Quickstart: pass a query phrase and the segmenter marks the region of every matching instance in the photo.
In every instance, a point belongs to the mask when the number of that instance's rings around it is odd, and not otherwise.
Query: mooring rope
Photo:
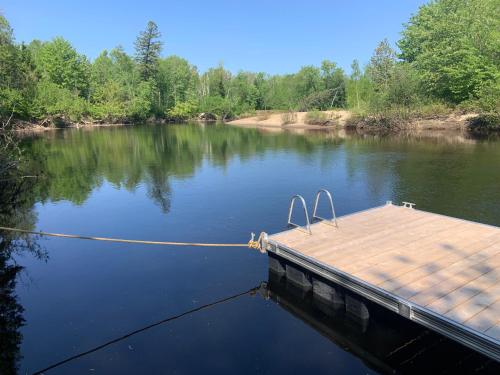
[[[34,372],[33,375],[40,375],[46,372],[69,362],[100,350],[108,346],[155,327],[172,321],[194,313],[238,298],[248,294],[254,294],[266,284],[262,283],[258,286],[250,289],[233,295],[198,307],[173,316],[171,316],[128,333],[85,351],[72,356],[53,364],[41,370]]]
[[[256,241],[254,233],[251,234],[251,239],[246,243],[208,243],[186,242],[159,241],[139,240],[90,236],[44,232],[40,231],[34,231],[16,228],[13,228],[0,226],[0,230],[23,233],[45,236],[76,239],[90,240],[123,243],[145,244],[150,245],[179,246],[215,247],[246,247],[259,250],[262,250],[261,242],[265,235],[263,231],[257,239]]]

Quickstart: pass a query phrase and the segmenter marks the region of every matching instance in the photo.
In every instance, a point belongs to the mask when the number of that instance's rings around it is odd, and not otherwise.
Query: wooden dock
[[[495,359],[500,361],[500,228],[396,205],[389,203],[383,206],[337,218],[338,227],[328,220],[311,224],[311,234],[301,228],[296,228],[268,237],[267,250],[274,255],[269,261],[284,260],[287,264],[273,264],[274,269],[281,267],[286,276],[306,288],[323,288],[320,283],[315,282],[316,277],[332,281],[370,300]]]

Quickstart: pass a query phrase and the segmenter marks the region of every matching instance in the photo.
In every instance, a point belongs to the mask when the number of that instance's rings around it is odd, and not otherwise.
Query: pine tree
[[[149,21],[146,30],[140,33],[135,43],[135,47],[136,51],[135,58],[139,66],[140,72],[143,79],[147,80],[154,76],[157,70],[158,65],[158,61],[162,47],[162,42],[158,39],[161,37],[161,33],[159,32],[158,27],[153,21]]]
[[[393,69],[396,63],[396,56],[395,51],[391,48],[389,43],[387,39],[384,39],[376,48],[372,57],[369,64],[368,69],[370,76],[375,85],[378,90],[386,90],[389,84],[391,77]]]

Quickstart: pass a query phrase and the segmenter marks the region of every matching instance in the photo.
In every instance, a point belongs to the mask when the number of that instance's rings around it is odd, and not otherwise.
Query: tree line
[[[464,109],[498,113],[500,98],[500,23],[498,0],[435,0],[421,7],[404,26],[396,50],[385,39],[376,47],[368,64],[363,67],[354,59],[349,75],[333,61],[325,60],[318,66],[304,66],[297,73],[280,75],[243,71],[233,74],[221,64],[202,73],[185,59],[175,56],[162,57],[164,45],[156,23],[150,21],[136,39],[134,56],[127,54],[122,47],[104,51],[92,61],[78,51],[61,36],[48,41],[35,40],[28,44],[15,42],[13,31],[5,17],[0,15],[0,117],[5,124],[9,118],[42,123],[68,121],[136,122],[147,120],[184,120],[201,114],[226,119],[257,110],[324,110],[334,108],[346,108],[359,113],[376,113],[393,110],[415,111],[424,108],[438,109],[458,106]]]

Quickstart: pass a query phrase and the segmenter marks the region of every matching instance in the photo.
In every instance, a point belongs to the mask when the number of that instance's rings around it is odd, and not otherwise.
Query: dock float
[[[420,324],[500,362],[500,287],[499,283],[500,265],[500,228],[419,210],[409,203],[399,206],[389,202],[382,206],[336,218],[330,194],[324,189],[317,194],[313,218],[317,218],[316,213],[320,192],[325,192],[330,200],[333,217],[310,224],[306,206],[302,197],[296,196],[292,199],[289,216],[290,225],[295,197],[302,201],[306,219],[306,227],[300,226],[269,236],[266,243],[270,270],[282,275],[305,290],[309,290],[334,304],[339,297],[334,285],[339,285],[404,317]],[[351,298],[345,306],[361,318],[370,314],[362,304]]]
[[[379,373],[390,374],[439,374],[474,373],[475,375],[500,373],[500,363],[477,352],[472,352],[466,347],[393,313],[387,313],[386,309],[364,298],[355,295],[338,285],[335,290],[344,297],[335,304],[329,303],[317,294],[305,292],[283,276],[270,271],[267,283],[262,284],[258,294],[274,302],[282,309],[307,325],[340,348],[354,355],[369,367]],[[351,313],[345,305],[350,303],[351,295],[362,303],[370,313],[368,318],[362,318]]]

